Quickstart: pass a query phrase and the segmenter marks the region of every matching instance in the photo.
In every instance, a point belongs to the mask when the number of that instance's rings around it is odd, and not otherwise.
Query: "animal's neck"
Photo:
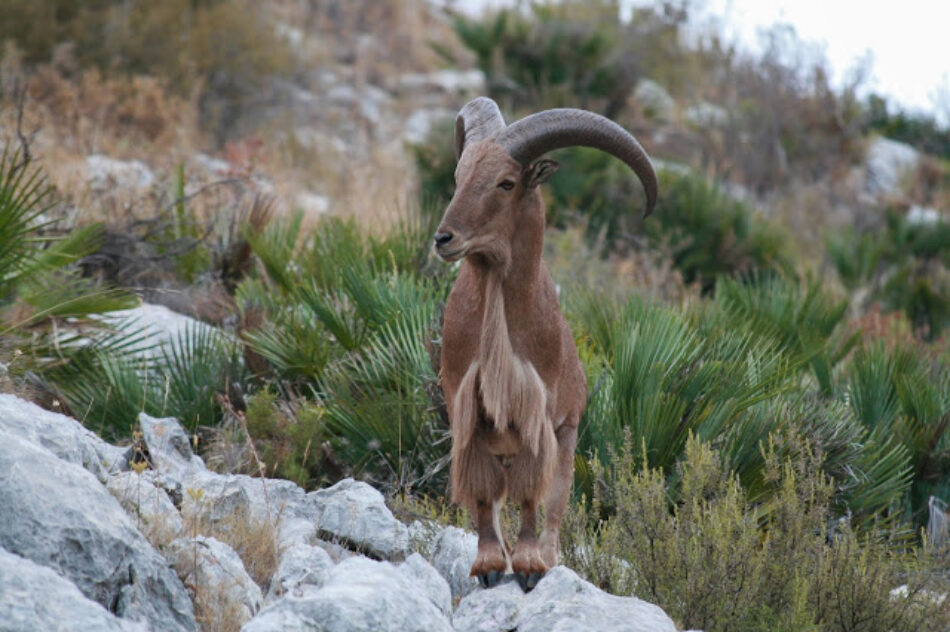
[[[530,308],[537,294],[539,286],[538,280],[541,273],[545,222],[544,210],[539,191],[534,191],[524,202],[524,207],[516,209],[516,216],[519,218],[504,257],[499,260],[476,259],[473,263],[477,275],[480,279],[481,290],[490,305],[490,285],[497,283],[505,304],[509,323],[520,318],[524,309]]]
[[[489,417],[493,419],[496,431],[503,432],[512,425],[517,429],[522,439],[534,454],[538,454],[545,437],[545,416],[547,397],[546,389],[535,367],[525,359],[518,356],[511,340],[510,311],[516,308],[506,296],[505,281],[500,275],[490,275],[485,278],[484,293],[485,306],[481,326],[478,356],[478,364],[480,368],[480,393],[483,406]]]

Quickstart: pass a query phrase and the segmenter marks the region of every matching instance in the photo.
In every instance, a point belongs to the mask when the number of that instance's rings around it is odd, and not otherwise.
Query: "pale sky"
[[[936,114],[946,123],[950,123],[950,0],[904,0],[886,3],[878,0],[699,0],[704,20],[713,19],[722,25],[725,33],[754,50],[759,44],[758,32],[776,23],[792,24],[801,39],[823,50],[837,81],[864,59],[870,59],[870,71],[865,86],[886,95],[903,106]],[[453,0],[453,6],[472,12],[487,6],[513,5],[512,0]],[[654,3],[642,0],[621,0],[625,10]]]

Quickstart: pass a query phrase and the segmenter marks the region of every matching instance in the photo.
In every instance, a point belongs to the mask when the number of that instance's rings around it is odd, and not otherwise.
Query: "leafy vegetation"
[[[638,10],[630,24],[619,21],[616,1],[547,4],[455,21],[455,31],[488,76],[488,89],[511,118],[545,107],[566,105],[599,110],[652,141],[651,153],[673,160],[660,170],[660,197],[654,216],[641,220],[642,191],[625,166],[601,152],[577,147],[556,154],[563,168],[545,189],[550,230],[548,255],[588,378],[589,399],[576,456],[576,508],[563,532],[565,561],[605,589],[655,600],[683,625],[710,630],[886,630],[947,627],[947,610],[939,601],[941,552],[920,538],[932,497],[950,498],[950,346],[950,232],[944,219],[922,221],[901,209],[872,209],[826,240],[827,264],[797,254],[807,238],[782,228],[848,204],[834,197],[796,200],[792,212],[767,200],[792,190],[835,189],[825,176],[851,172],[865,126],[851,86],[835,92],[820,66],[784,56],[795,40],[774,31],[763,59],[747,59],[714,37],[684,38],[689,2]],[[140,323],[107,315],[137,302],[125,287],[157,270],[153,261],[110,277],[90,261],[111,233],[98,224],[65,227],[50,220],[64,214],[40,170],[8,145],[0,162],[0,357],[14,380],[0,376],[0,386],[31,392],[112,439],[128,438],[138,412],[176,416],[201,439],[199,448],[213,468],[287,478],[311,489],[354,475],[406,500],[425,498],[426,515],[459,521],[447,508],[448,419],[439,380],[440,315],[456,271],[430,255],[431,235],[455,185],[451,125],[415,149],[422,203],[388,228],[361,219],[280,214],[259,199],[245,211],[221,204],[200,217],[189,197],[190,175],[178,159],[160,216],[136,225],[135,240],[162,261],[160,275],[184,288],[220,284],[222,315],[179,332],[168,344],[152,346]],[[286,47],[246,1],[176,2],[100,2],[82,6],[52,2],[12,2],[0,7],[0,33],[17,40],[29,63],[49,59],[62,41],[76,43],[70,62],[112,75],[154,75],[125,85],[87,78],[70,102],[83,102],[101,92],[125,91],[103,111],[144,134],[175,124],[172,117],[150,117],[148,105],[167,81],[184,91],[197,90],[202,113],[222,130],[261,77],[286,76]],[[940,154],[939,139],[923,121],[913,125],[872,102],[870,126]],[[646,69],[677,101],[662,115],[628,97]],[[935,167],[918,197],[939,202],[942,174]],[[716,121],[696,122],[687,104],[711,105]],[[174,54],[156,55],[170,33],[177,34]],[[659,293],[643,279],[676,288]]]
[[[893,534],[855,532],[847,522],[836,521],[830,509],[834,488],[822,473],[821,457],[793,438],[800,449],[795,458],[785,458],[770,438],[760,446],[771,500],[764,505],[756,502],[711,446],[695,437],[688,438],[683,455],[675,465],[676,490],[671,492],[667,483],[670,470],[648,464],[647,449],[637,450],[628,434],[613,468],[596,472],[599,485],[589,507],[583,503],[566,522],[561,545],[567,562],[603,588],[622,594],[632,594],[660,604],[681,626],[709,630],[853,630],[938,629],[948,624],[948,613],[936,591],[945,590],[938,577],[921,571],[933,563],[931,550],[906,551]],[[906,587],[902,597],[891,594],[898,584]],[[596,520],[610,506],[607,519]]]
[[[828,255],[842,280],[851,291],[867,291],[872,299],[881,302],[886,309],[903,311],[917,331],[927,339],[936,340],[950,323],[950,223],[938,218],[936,222],[914,222],[907,216],[892,210],[887,213],[883,226],[870,226],[865,230],[846,229],[828,237]]]

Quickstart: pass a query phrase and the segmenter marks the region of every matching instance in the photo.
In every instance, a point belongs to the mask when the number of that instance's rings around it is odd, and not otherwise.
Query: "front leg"
[[[470,572],[470,576],[476,576],[483,587],[490,588],[496,585],[502,578],[505,573],[511,570],[512,564],[501,528],[500,511],[504,499],[499,499],[489,504],[485,502],[476,502],[475,517],[478,534],[478,552]]]
[[[528,591],[534,588],[537,583],[549,568],[542,559],[539,548],[537,533],[537,503],[532,500],[524,500],[521,505],[521,527],[512,559],[512,569],[519,583],[524,591]]]

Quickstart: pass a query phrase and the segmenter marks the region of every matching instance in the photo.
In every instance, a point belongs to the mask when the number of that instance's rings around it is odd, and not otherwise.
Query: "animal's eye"
[[[507,179],[502,181],[502,182],[498,184],[498,188],[500,188],[506,191],[512,191],[515,185],[513,181]]]

